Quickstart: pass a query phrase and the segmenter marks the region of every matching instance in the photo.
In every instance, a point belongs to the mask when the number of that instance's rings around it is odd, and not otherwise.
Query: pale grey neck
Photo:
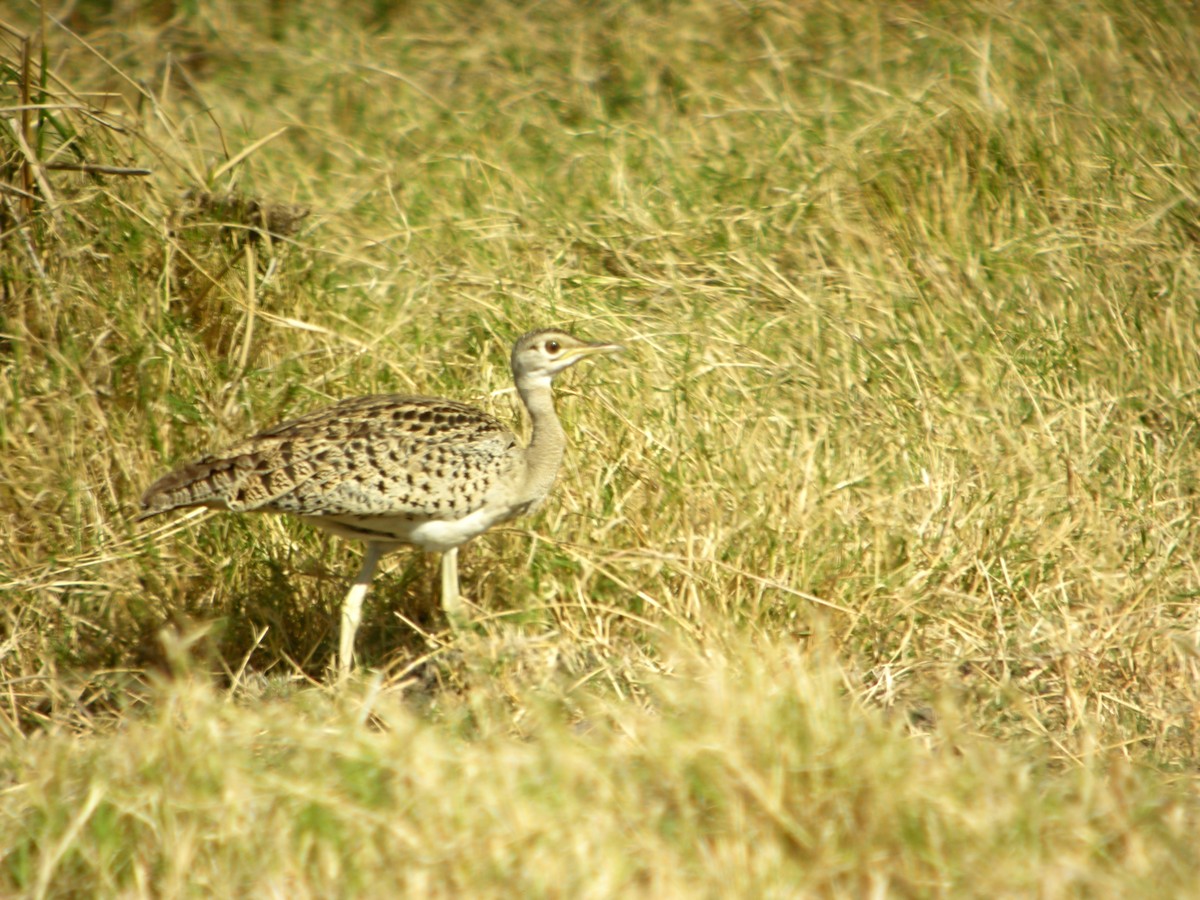
[[[564,454],[566,440],[564,431],[556,414],[549,378],[518,380],[517,388],[531,420],[531,438],[525,454],[526,471],[522,493],[524,502],[536,502],[542,499],[551,489]]]

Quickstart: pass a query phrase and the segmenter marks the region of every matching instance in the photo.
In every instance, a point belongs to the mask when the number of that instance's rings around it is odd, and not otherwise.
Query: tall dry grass
[[[528,894],[585,896],[1187,893],[1196,878],[1197,547],[1198,23],[1187,4],[736,4],[286,4],[74,4],[61,17],[24,5],[0,21],[0,498],[5,804],[0,879],[7,893],[137,895]],[[625,362],[570,373],[558,393],[572,448],[545,511],[472,544],[463,557],[464,591],[480,610],[475,628],[455,635],[438,614],[431,563],[399,552],[371,590],[359,649],[368,671],[342,694],[321,687],[355,550],[283,519],[196,514],[148,528],[130,522],[139,491],[169,464],[335,398],[375,391],[434,393],[478,402],[519,423],[505,362],[513,336],[548,323],[631,346]]]

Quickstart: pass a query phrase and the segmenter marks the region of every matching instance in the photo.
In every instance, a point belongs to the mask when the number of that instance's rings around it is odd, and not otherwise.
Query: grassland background
[[[44,896],[1083,896],[1193,896],[1199,893],[1197,463],[1200,458],[1200,18],[1191,4],[1126,2],[904,3],[235,3],[20,3],[0,14],[0,597],[0,894]],[[572,447],[546,510],[475,542],[462,554],[463,591],[479,608],[474,629],[449,633],[437,607],[435,564],[412,553],[390,556],[367,601],[359,678],[339,691],[325,687],[340,602],[359,551],[286,520],[201,514],[140,526],[131,522],[140,490],[172,463],[341,396],[377,391],[432,393],[478,402],[518,423],[506,348],[521,331],[551,323],[631,349],[560,378],[559,401]],[[147,167],[145,177],[52,166]]]

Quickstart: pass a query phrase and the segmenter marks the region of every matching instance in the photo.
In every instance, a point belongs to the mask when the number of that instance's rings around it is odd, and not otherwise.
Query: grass
[[[1198,881],[1200,620],[1196,600],[1200,297],[1200,25],[1186,3],[740,4],[288,4],[257,9],[212,3],[78,3],[60,20],[23,4],[0,25],[0,550],[1,894],[126,896],[1186,896]],[[431,393],[475,402],[519,423],[506,362],[515,335],[551,323],[632,348],[561,378],[559,405],[572,446],[545,510],[470,544],[462,558],[463,591],[482,610],[473,630],[450,633],[436,605],[436,567],[414,554],[394,553],[367,599],[359,677],[341,691],[326,687],[340,603],[359,551],[288,520],[201,514],[134,526],[139,492],[169,465],[332,399],[375,391]]]

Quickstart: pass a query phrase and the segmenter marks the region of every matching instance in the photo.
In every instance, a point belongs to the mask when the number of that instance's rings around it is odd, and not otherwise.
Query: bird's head
[[[514,378],[519,388],[531,388],[548,384],[555,375],[583,359],[596,354],[617,352],[625,349],[619,344],[585,342],[564,331],[557,329],[542,329],[525,334],[517,340],[513,348],[511,362]]]

